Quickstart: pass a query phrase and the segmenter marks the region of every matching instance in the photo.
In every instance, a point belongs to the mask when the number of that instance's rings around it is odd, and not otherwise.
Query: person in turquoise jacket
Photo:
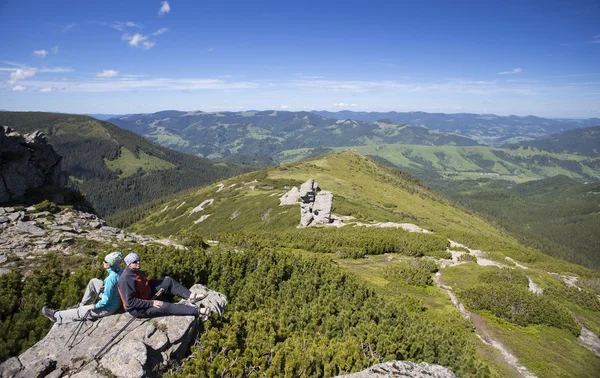
[[[61,323],[66,323],[83,320],[89,310],[88,318],[94,319],[99,318],[113,314],[120,309],[122,305],[118,291],[117,284],[119,276],[123,271],[119,266],[123,258],[121,252],[111,252],[104,258],[104,267],[107,271],[108,275],[103,281],[96,278],[90,280],[81,302],[76,307],[60,311],[44,306],[42,310],[43,315],[54,322]],[[94,299],[99,297],[101,300],[94,304]]]

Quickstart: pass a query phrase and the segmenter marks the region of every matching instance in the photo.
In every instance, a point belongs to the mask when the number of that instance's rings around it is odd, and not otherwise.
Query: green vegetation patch
[[[566,330],[577,336],[581,333],[581,328],[573,314],[561,305],[544,296],[539,296],[520,286],[513,284],[496,285],[490,284],[481,284],[467,288],[458,294],[465,305],[472,310],[489,310],[493,315],[519,325],[524,326],[538,324],[543,324]]]
[[[115,160],[104,160],[108,168],[119,174],[119,178],[125,178],[133,175],[141,171],[149,172],[157,170],[162,170],[174,168],[175,166],[167,161],[153,156],[142,151],[138,152],[138,156],[134,155],[131,151],[124,147],[121,147],[119,157]]]

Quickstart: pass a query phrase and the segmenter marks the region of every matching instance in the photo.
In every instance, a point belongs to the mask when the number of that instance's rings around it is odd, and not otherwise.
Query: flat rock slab
[[[440,365],[429,364],[424,362],[419,364],[405,361],[388,361],[390,362],[380,363],[360,372],[339,376],[336,378],[372,378],[403,377],[426,378],[456,378],[456,375],[446,368]]]

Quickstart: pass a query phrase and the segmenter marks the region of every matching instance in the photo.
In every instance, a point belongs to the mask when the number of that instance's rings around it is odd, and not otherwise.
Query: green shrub
[[[428,251],[423,255],[428,256],[439,259],[452,259],[452,254],[449,252],[445,250],[436,250],[432,251]]]
[[[488,310],[495,316],[522,326],[537,324],[543,324],[567,330],[575,336],[580,334],[581,328],[574,316],[566,308],[545,296],[539,296],[530,292],[527,288],[513,284],[483,284],[470,287],[458,293],[465,305],[472,310]]]
[[[384,276],[388,279],[400,282],[401,284],[424,287],[433,285],[432,272],[426,269],[414,265],[410,263],[387,268],[384,272]]]
[[[459,256],[458,257],[458,261],[475,262],[477,262],[477,260],[476,256],[466,253]]]
[[[53,214],[60,212],[60,208],[54,203],[48,200],[44,200],[44,201],[34,205],[36,212],[40,212],[47,211]]]
[[[497,270],[482,273],[479,275],[479,279],[482,283],[495,284],[499,285],[508,283],[509,284],[518,285],[528,287],[529,283],[529,280],[525,274],[525,273],[518,269],[502,268]]]

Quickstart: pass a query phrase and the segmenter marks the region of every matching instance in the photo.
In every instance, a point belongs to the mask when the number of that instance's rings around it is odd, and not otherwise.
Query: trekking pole
[[[94,355],[94,360],[96,360],[109,345],[127,328],[133,321],[137,319],[136,317],[132,315],[132,317],[124,327],[113,337],[112,337],[110,341]],[[164,291],[163,287],[149,300],[154,300],[160,297]]]
[[[84,314],[84,315],[80,322],[67,340],[66,344],[68,344],[68,348],[71,349],[85,321],[90,314],[91,313],[91,309]],[[104,288],[103,286],[96,294],[94,298],[92,303],[95,304],[96,301],[99,296],[102,291],[103,293]],[[69,340],[71,340],[71,343],[69,344]]]

